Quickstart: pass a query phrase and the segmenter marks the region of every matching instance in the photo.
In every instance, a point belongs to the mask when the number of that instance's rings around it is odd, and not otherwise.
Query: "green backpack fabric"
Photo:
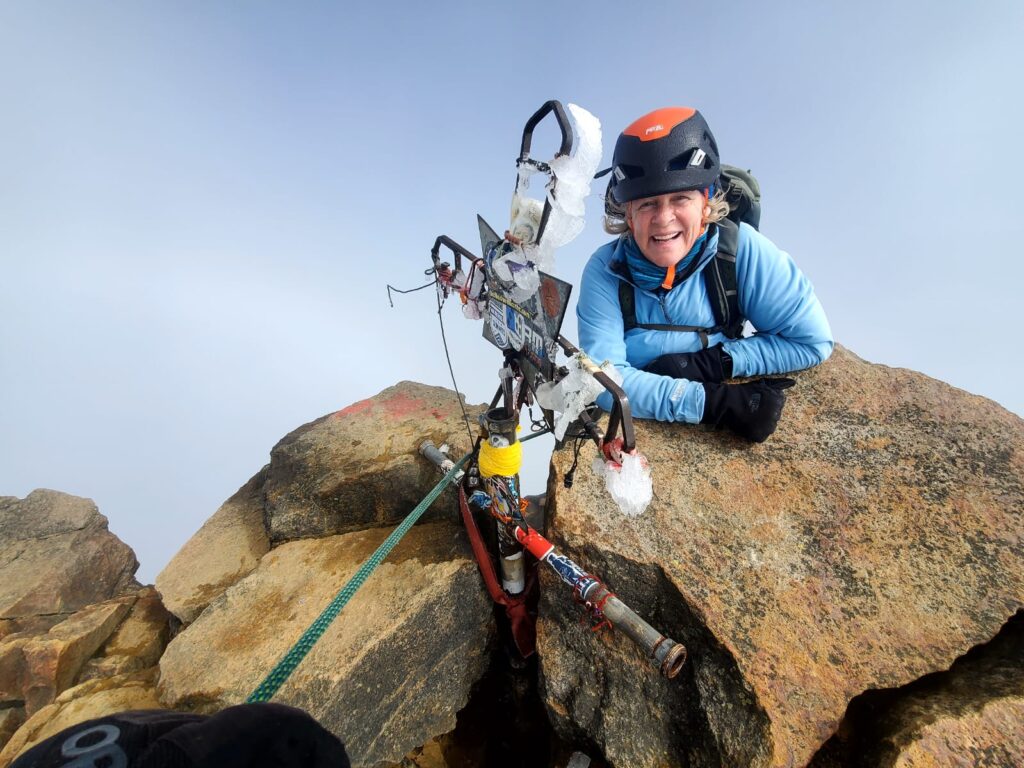
[[[723,164],[720,182],[730,206],[730,213],[727,218],[717,223],[719,237],[716,255],[701,271],[717,324],[711,327],[681,325],[637,323],[636,319],[634,286],[624,281],[619,281],[619,297],[625,332],[635,327],[651,330],[699,333],[703,348],[708,347],[708,337],[713,334],[722,333],[731,339],[740,338],[745,320],[738,307],[738,286],[736,276],[736,255],[738,248],[739,223],[744,222],[757,229],[760,218],[760,185],[750,171]]]

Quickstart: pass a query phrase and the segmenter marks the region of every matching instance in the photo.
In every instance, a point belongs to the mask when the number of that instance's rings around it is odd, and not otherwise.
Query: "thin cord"
[[[571,488],[574,482],[574,477],[577,467],[582,443],[586,440],[585,436],[578,436],[574,439],[573,454],[573,461],[571,467],[566,473],[563,480],[563,484],[565,488]]]
[[[470,421],[457,385],[446,339],[442,310],[444,304],[439,291],[437,297],[439,323],[447,362],[456,396],[460,406],[466,426],[470,445],[472,446],[474,442]]]
[[[389,304],[393,309],[394,305],[391,296],[392,291],[397,293],[406,294],[422,290],[435,284],[436,281],[432,281],[415,288],[403,290],[394,287],[389,284],[387,286]]]
[[[532,406],[528,405],[528,415],[531,423],[530,428],[531,432],[539,432],[542,430],[549,430],[546,420],[539,420],[535,419],[532,409]]]

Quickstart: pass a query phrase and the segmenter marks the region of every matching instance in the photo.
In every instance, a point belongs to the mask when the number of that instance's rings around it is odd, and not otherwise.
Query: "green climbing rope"
[[[297,642],[286,654],[247,699],[247,703],[265,702],[271,699],[290,676],[351,598],[374,570],[388,555],[406,533],[453,479],[471,456],[472,452],[462,457],[444,477],[407,517],[393,531],[345,585],[322,613],[306,630]]]

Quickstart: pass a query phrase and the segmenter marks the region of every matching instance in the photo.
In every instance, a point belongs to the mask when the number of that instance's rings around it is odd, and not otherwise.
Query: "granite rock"
[[[133,577],[138,565],[132,550],[107,530],[107,520],[90,500],[40,488],[23,499],[0,497],[0,620],[31,621],[33,617],[71,613],[88,605],[135,590],[140,586]]]
[[[264,497],[265,467],[252,478],[218,509],[174,556],[156,579],[156,586],[167,609],[184,623],[191,623],[214,597],[252,571],[270,547],[264,521]]]
[[[343,740],[356,767],[399,761],[410,750],[455,727],[455,714],[466,704],[471,688],[486,668],[493,627],[493,614],[463,532],[452,524],[437,522],[415,526],[364,584],[280,690],[274,700],[304,708]],[[372,529],[315,540],[307,539],[285,543],[265,555],[256,569],[209,605],[193,624],[172,640],[161,660],[160,700],[168,708],[210,712],[244,701],[391,530]]]
[[[451,390],[410,382],[402,382],[373,396],[301,427],[284,437],[273,449],[264,489],[268,530],[272,543],[302,538],[322,536],[397,523],[413,509],[439,480],[436,468],[417,453],[422,441],[429,439],[439,446],[447,443],[455,460],[471,448],[460,400]],[[448,490],[434,504],[424,519],[454,519],[454,497]],[[465,406],[475,437],[477,416],[483,411],[483,406]]]
[[[555,453],[548,493],[548,533],[564,552],[603,578],[622,599],[662,631],[689,646],[690,661],[675,681],[664,680],[621,633],[592,633],[579,624],[579,612],[559,583],[545,574],[538,642],[546,702],[555,726],[565,738],[588,739],[602,747],[611,763],[633,767],[676,765],[804,766],[838,727],[851,700],[868,689],[901,687],[927,674],[948,669],[958,656],[991,639],[1024,602],[1024,422],[998,405],[911,371],[871,365],[839,346],[826,365],[798,374],[778,431],[764,444],[750,445],[727,434],[685,425],[637,422],[637,443],[652,465],[655,500],[643,516],[625,519],[589,470],[578,471],[572,489],[561,487],[573,452]],[[594,450],[586,446],[580,467],[589,466]]]

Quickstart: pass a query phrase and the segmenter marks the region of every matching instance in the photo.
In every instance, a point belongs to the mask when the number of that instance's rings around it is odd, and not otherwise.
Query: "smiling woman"
[[[725,384],[726,379],[794,371],[819,364],[830,355],[834,343],[826,317],[809,281],[786,254],[756,230],[756,214],[740,223],[740,207],[729,205],[740,189],[722,171],[717,144],[703,116],[693,108],[659,109],[634,121],[617,139],[606,200],[605,230],[619,237],[596,251],[584,271],[577,312],[581,345],[593,360],[611,360],[621,371],[634,416],[723,426],[756,443],[765,440],[776,428],[792,379],[762,379],[738,384]],[[744,320],[755,328],[753,335],[742,337]]]
[[[646,259],[659,267],[674,271],[675,265],[683,259],[706,228],[705,217],[711,212],[707,202],[707,194],[693,190],[686,191],[646,198],[626,203],[626,216],[628,227]]]

